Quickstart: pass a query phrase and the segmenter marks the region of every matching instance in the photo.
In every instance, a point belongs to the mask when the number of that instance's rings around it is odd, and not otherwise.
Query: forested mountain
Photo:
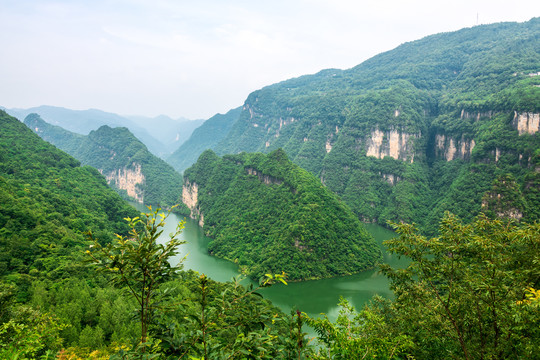
[[[167,156],[180,146],[204,120],[175,120],[165,116],[160,116],[153,118],[138,116],[122,116],[95,109],[83,110],[75,110],[51,106],[40,106],[27,109],[5,109],[6,112],[22,121],[30,114],[36,113],[49,124],[56,125],[74,133],[86,135],[104,125],[111,127],[126,127],[141,141],[145,144],[152,153],[163,158]]]
[[[151,136],[148,131],[126,118],[116,114],[110,113],[95,109],[83,110],[76,110],[46,105],[27,109],[6,109],[6,112],[22,121],[30,114],[35,113],[50,124],[59,126],[67,130],[78,134],[87,135],[90,131],[95,130],[104,125],[112,127],[126,127],[142,141],[154,154],[158,155],[163,149],[161,142]]]
[[[0,111],[0,247],[0,278],[14,274],[11,278],[19,287],[18,298],[24,299],[28,298],[29,285],[32,280],[41,278],[45,272],[53,279],[62,279],[70,276],[75,272],[83,271],[85,265],[75,261],[70,252],[75,248],[80,248],[84,243],[83,231],[91,229],[105,241],[111,241],[116,233],[126,235],[128,228],[122,218],[135,215],[136,211],[125,203],[118,195],[108,187],[104,179],[97,170],[88,166],[81,167],[80,162],[41,139],[16,119]]]
[[[128,289],[112,287],[113,277],[88,264],[90,251],[101,246],[107,248],[119,242],[115,234],[126,237],[136,229],[145,240],[150,236],[139,226],[131,228],[124,218],[142,216],[109,187],[97,170],[89,166],[81,166],[78,161],[40,138],[14,117],[0,110],[0,359],[107,359],[110,355],[136,347],[141,337],[140,324],[133,319],[138,305],[137,300],[126,295]],[[229,357],[241,349],[265,358],[287,357],[292,349],[287,343],[302,338],[301,329],[289,328],[288,318],[268,302],[236,283],[217,283],[196,273],[174,271],[171,281],[164,284],[166,297],[154,288],[152,296],[159,294],[160,306],[167,299],[166,311],[156,312],[152,319],[152,335],[156,341],[152,351],[165,358],[177,358],[187,354],[191,356]],[[149,214],[147,226],[152,235],[162,230],[156,218]],[[113,272],[129,272],[118,253]],[[200,337],[200,333],[211,327],[213,336]],[[275,339],[269,345],[264,341],[270,335]],[[127,244],[132,246],[138,239],[130,238]],[[250,339],[239,344],[235,338]],[[87,238],[89,230],[96,243]],[[145,262],[134,260],[140,267]],[[128,251],[127,257],[135,255]],[[170,264],[178,269],[178,264]]]
[[[445,210],[452,210],[467,221],[492,203],[483,200],[486,193],[498,187],[503,178],[515,183],[511,197],[521,199],[508,214],[529,221],[540,219],[539,182],[540,52],[540,19],[536,18],[524,23],[504,23],[478,26],[454,32],[435,35],[404,44],[391,51],[378,55],[351,69],[345,71],[332,69],[278,83],[253,92],[246,100],[239,118],[227,136],[214,150],[219,154],[246,152],[269,152],[282,147],[292,161],[316,175],[331,190],[342,197],[360,219],[385,224],[387,220],[400,220],[417,223],[432,234]]]
[[[182,184],[181,176],[169,165],[149,152],[144,144],[137,139],[127,128],[122,127],[113,129],[106,125],[92,131],[86,136],[70,132],[60,127],[49,124],[44,121],[36,114],[29,114],[24,122],[27,126],[44,139],[73,156],[84,164],[89,165],[97,169],[104,175],[111,186],[127,197],[141,203],[169,207],[178,203],[180,199]]]
[[[213,239],[208,248],[212,254],[238,263],[243,272],[256,279],[268,273],[277,273],[284,271],[290,280],[304,280],[351,274],[373,267],[381,255],[373,239],[367,233],[355,215],[332,193],[324,187],[316,177],[289,161],[283,150],[278,149],[266,155],[260,153],[229,155],[220,158],[210,150],[205,151],[199,158],[196,164],[185,170],[184,177],[183,201],[191,210],[191,215],[198,218],[207,235]]]
[[[217,114],[204,122],[199,128],[195,129],[187,141],[182,144],[178,149],[167,158],[167,162],[173,166],[177,171],[182,172],[188,167],[195,163],[202,152],[207,149],[214,149],[217,144],[227,135],[233,124],[237,121],[241,111],[241,107],[231,110],[225,114]]]

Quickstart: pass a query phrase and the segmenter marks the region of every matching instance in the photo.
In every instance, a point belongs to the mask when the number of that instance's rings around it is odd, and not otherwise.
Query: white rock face
[[[331,151],[332,147],[331,142],[330,144],[330,140],[327,140],[325,147],[326,151],[326,153],[329,153]]]
[[[187,182],[183,185],[182,194],[182,200],[185,205],[191,210],[190,217],[194,219],[199,219],[199,224],[201,227],[204,226],[204,216],[200,211],[198,205],[198,185],[195,183],[191,183]]]
[[[387,156],[389,156],[395,159],[413,162],[414,155],[413,140],[420,135],[401,132],[394,129],[386,132],[383,132],[376,128],[371,134],[370,138],[367,139],[367,149],[366,156],[372,156],[381,159]]]
[[[127,194],[134,199],[139,203],[143,203],[144,195],[137,185],[141,185],[145,183],[145,178],[141,171],[141,165],[133,163],[134,170],[130,169],[126,167],[111,172],[105,175],[107,182],[122,190],[126,190]]]
[[[514,128],[518,130],[518,135],[529,134],[534,134],[540,130],[540,113],[527,113],[529,112],[519,114],[515,111],[513,122]]]
[[[446,137],[445,135],[437,134],[435,137],[435,145],[436,155],[444,157],[447,161],[451,161],[455,159],[468,159],[471,155],[472,151],[475,146],[475,141],[472,139],[469,140],[464,138],[463,135],[460,140],[456,140],[450,137]]]
[[[381,174],[384,180],[385,179],[389,184],[394,185],[399,181],[401,180],[400,177],[396,176],[393,174]]]

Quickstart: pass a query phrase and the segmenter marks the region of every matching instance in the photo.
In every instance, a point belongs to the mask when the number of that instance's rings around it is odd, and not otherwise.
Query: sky
[[[250,92],[280,81],[330,68],[348,69],[379,53],[390,50],[405,42],[416,40],[432,34],[503,21],[525,21],[540,16],[540,0],[455,0],[451,1],[421,0],[117,0],[0,0],[0,106],[8,108],[27,108],[42,105],[59,106],[79,110],[92,108],[125,115],[155,116],[163,114],[176,118],[204,119],[242,105]]]

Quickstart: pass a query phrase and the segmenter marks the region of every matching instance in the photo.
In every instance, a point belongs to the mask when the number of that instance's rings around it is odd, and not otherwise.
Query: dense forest
[[[17,119],[0,110],[0,359],[453,359],[540,359],[540,170],[539,124],[540,114],[540,18],[528,22],[485,25],[429,37],[403,45],[345,71],[331,69],[266,87],[249,95],[236,121],[217,124],[232,128],[219,144],[208,142],[215,151],[204,151],[195,165],[185,171],[184,201],[214,239],[209,251],[239,263],[245,273],[260,279],[259,287],[243,287],[238,279],[222,284],[168,261],[176,254],[182,222],[166,243],[157,242],[167,215],[151,208],[141,215],[108,186],[105,176],[41,139]],[[300,308],[286,315],[258,294],[259,288],[293,280],[356,272],[373,265],[379,256],[357,218],[391,226],[399,236],[385,243],[392,254],[410,259],[407,266],[397,269],[381,264],[394,295],[392,299],[375,298],[362,309],[354,309],[344,298],[336,321],[308,317]],[[63,137],[63,146],[73,146],[91,139],[104,148],[93,156],[116,161],[125,150],[142,149],[127,130],[103,127],[86,136]],[[315,257],[319,248],[334,254],[337,261]],[[291,259],[308,265],[314,272],[290,265]],[[311,340],[303,332],[307,324],[317,332]],[[106,144],[124,145],[112,151]]]
[[[536,18],[524,23],[506,23],[478,26],[454,32],[435,35],[401,45],[395,49],[376,56],[349,70],[330,69],[265,87],[249,95],[238,120],[229,133],[214,149],[220,155],[241,152],[269,152],[282,147],[291,160],[320,178],[323,183],[343,199],[362,220],[386,225],[387,220],[417,222],[426,233],[435,234],[439,220],[448,209],[469,221],[482,210],[483,195],[493,187],[501,176],[510,175],[516,184],[514,197],[523,198],[514,215],[524,220],[533,221],[539,218],[538,186],[540,180],[538,170],[538,119],[540,111],[540,19]]]
[[[126,198],[150,205],[155,205],[167,208],[179,203],[182,185],[181,176],[167,163],[150,153],[144,144],[140,141],[126,128],[112,128],[106,125],[92,131],[86,136],[70,132],[60,127],[49,124],[42,120],[38,114],[29,114],[24,121],[27,126],[45,140],[63,150],[77,159],[84,165],[89,165],[99,170],[107,179],[110,185]]]
[[[209,248],[209,253],[238,263],[242,272],[256,279],[268,273],[285,272],[289,280],[305,280],[351,274],[374,267],[381,255],[373,239],[367,233],[355,215],[332,193],[325,188],[316,177],[289,161],[283,150],[279,149],[267,155],[261,153],[230,155],[220,158],[210,150],[203,152],[196,164],[184,172],[184,202],[189,204],[193,216],[203,220],[205,233],[212,238]]]
[[[118,243],[118,236],[127,237],[135,230],[143,233],[142,238],[148,239],[160,232],[161,219],[153,212],[140,218],[147,220],[146,226],[133,226],[123,218],[137,219],[139,214],[108,187],[105,180],[98,171],[88,166],[81,167],[79,162],[38,137],[18,120],[0,110],[0,359],[54,359],[58,357],[73,359],[106,359],[113,353],[139,354],[141,349],[130,351],[141,337],[141,327],[136,318],[137,298],[126,295],[124,286],[115,286],[114,275],[118,271],[104,272],[92,264],[91,250],[110,248]],[[272,358],[280,352],[289,355],[303,336],[301,330],[288,315],[282,313],[255,293],[255,289],[247,289],[235,282],[218,283],[192,272],[181,272],[181,263],[164,267],[175,270],[170,278],[162,278],[152,300],[167,301],[167,305],[160,304],[159,312],[153,307],[151,335],[155,345],[147,349],[177,358],[180,354],[215,358],[249,351],[259,358]],[[151,243],[141,241],[138,256],[148,255]],[[128,273],[123,258],[113,268]],[[161,246],[153,241],[153,249],[159,253]],[[132,263],[143,264],[139,259],[132,259]],[[267,279],[264,285],[269,285],[274,279]]]

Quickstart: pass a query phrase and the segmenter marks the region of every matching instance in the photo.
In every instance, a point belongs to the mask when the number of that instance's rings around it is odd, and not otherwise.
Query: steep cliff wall
[[[367,149],[366,156],[372,156],[382,160],[386,155],[398,160],[408,161],[412,163],[414,158],[414,140],[421,135],[419,134],[411,134],[393,129],[389,131],[383,132],[377,128],[372,131],[370,137],[366,141],[366,147]]]
[[[198,219],[200,227],[204,226],[204,217],[199,208],[198,203],[198,185],[195,183],[185,182],[183,186],[182,193],[182,200],[185,205],[190,209],[190,217],[194,219]]]
[[[514,118],[512,123],[515,129],[518,130],[519,135],[528,134],[534,134],[540,130],[540,113],[534,113],[526,112],[518,114],[516,111],[514,114]]]
[[[246,168],[246,172],[250,175],[252,175],[257,176],[260,181],[267,185],[274,184],[279,185],[283,183],[283,180],[277,178],[263,173],[252,168]]]
[[[456,159],[460,159],[465,160],[469,159],[474,148],[476,144],[474,139],[467,139],[463,136],[457,140],[451,137],[441,134],[435,134],[435,153],[438,157],[442,157],[449,161]]]
[[[117,188],[126,191],[128,196],[129,196],[139,203],[143,203],[144,199],[143,192],[140,187],[144,185],[145,177],[142,173],[140,164],[133,163],[133,169],[131,169],[126,167],[104,174],[108,183]],[[102,170],[99,171],[103,174]]]

